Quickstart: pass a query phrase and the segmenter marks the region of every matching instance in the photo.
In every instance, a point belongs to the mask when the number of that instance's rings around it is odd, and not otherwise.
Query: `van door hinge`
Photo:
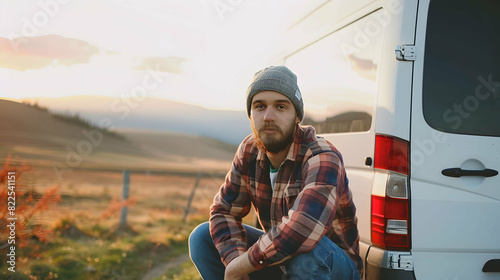
[[[389,267],[393,269],[398,269],[408,271],[412,271],[413,269],[413,259],[412,255],[396,253],[397,252],[393,252],[389,253]]]
[[[416,60],[416,46],[412,45],[398,45],[395,50],[396,58],[397,60],[402,61],[412,61]]]

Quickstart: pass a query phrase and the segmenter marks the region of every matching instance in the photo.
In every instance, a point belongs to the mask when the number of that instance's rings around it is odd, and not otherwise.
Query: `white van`
[[[365,279],[426,279],[457,280],[500,279],[500,152],[500,1],[490,0],[334,0],[326,2],[289,28],[279,55],[279,63],[286,65],[296,73],[304,99],[306,112],[303,124],[313,124],[318,133],[333,143],[343,155],[356,206],[361,242],[361,254],[365,261]]]

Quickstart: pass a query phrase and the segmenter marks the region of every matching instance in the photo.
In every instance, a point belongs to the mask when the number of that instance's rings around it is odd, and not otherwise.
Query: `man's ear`
[[[296,116],[296,121],[295,119],[296,124],[299,124],[301,121],[299,117],[300,116]]]

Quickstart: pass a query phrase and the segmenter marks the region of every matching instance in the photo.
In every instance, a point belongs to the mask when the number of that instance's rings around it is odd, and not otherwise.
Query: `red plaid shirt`
[[[297,126],[295,136],[286,158],[279,169],[273,191],[270,184],[270,163],[265,153],[254,146],[254,139],[251,134],[241,143],[234,158],[232,166],[211,207],[210,228],[211,235],[225,265],[238,256],[249,250],[250,263],[257,269],[280,263],[296,255],[308,252],[313,249],[323,236],[327,236],[349,255],[362,275],[363,264],[359,254],[359,238],[355,208],[345,171],[341,154],[333,145],[323,138],[316,136],[314,128],[310,126],[303,127]],[[242,225],[242,218],[249,213],[252,203],[265,233],[253,246],[247,248],[246,233]]]

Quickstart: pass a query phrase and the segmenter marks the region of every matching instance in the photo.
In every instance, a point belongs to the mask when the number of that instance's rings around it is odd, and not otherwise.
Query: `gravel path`
[[[186,254],[177,257],[173,259],[166,263],[158,265],[159,266],[154,267],[140,279],[143,280],[149,280],[158,277],[162,275],[169,270],[175,267],[179,266],[183,263],[189,260],[189,256],[190,255]]]

